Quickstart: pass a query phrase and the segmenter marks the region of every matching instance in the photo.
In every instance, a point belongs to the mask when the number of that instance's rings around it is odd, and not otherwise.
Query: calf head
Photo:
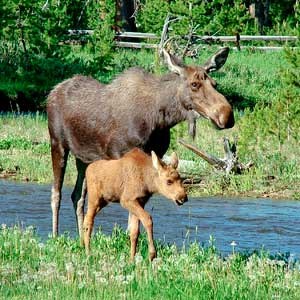
[[[179,75],[181,79],[180,96],[180,100],[182,105],[186,110],[195,111],[202,116],[210,120],[220,129],[230,128],[234,126],[234,120],[233,111],[231,106],[223,95],[216,90],[216,81],[209,76],[209,73],[218,69],[224,64],[228,56],[229,48],[224,48],[220,50],[205,63],[203,67],[197,66],[186,66],[176,57],[164,50],[164,55],[170,70],[171,71]]]
[[[152,162],[154,167],[158,172],[158,176],[156,179],[156,186],[159,193],[168,198],[174,201],[177,205],[181,205],[188,200],[187,195],[184,188],[179,174],[176,170],[178,166],[178,158],[175,152],[171,155],[171,160],[170,164],[166,164],[161,161],[157,156],[154,151],[151,151],[152,158]]]

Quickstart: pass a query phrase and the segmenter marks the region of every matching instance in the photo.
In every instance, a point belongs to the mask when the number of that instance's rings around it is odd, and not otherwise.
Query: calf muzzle
[[[187,195],[183,195],[183,196],[178,197],[175,201],[177,205],[181,206],[182,205],[186,202],[188,201],[188,199]]]

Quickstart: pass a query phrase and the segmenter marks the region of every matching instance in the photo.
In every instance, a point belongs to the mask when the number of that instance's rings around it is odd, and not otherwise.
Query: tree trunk
[[[134,0],[117,0],[116,3],[116,19],[115,17],[116,22],[116,26],[117,26],[123,30],[121,31],[135,32],[137,31],[134,14],[136,9],[136,1]]]

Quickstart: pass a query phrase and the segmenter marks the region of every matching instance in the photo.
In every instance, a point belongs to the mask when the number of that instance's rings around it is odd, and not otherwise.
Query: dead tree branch
[[[237,154],[237,140],[236,138],[232,144],[227,137],[224,137],[223,143],[224,143],[225,158],[221,159],[207,153],[190,144],[187,143],[182,140],[178,142],[187,148],[192,151],[217,169],[222,170],[226,172],[226,174],[232,173],[237,174],[242,174],[246,170],[247,170],[255,164],[251,161],[246,164],[240,163]]]

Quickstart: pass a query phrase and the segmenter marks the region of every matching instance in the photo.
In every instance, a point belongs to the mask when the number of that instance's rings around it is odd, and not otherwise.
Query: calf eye
[[[199,89],[200,83],[201,82],[192,82],[191,85],[191,89],[194,90],[194,91]]]
[[[167,185],[172,185],[173,183],[173,181],[171,180],[167,180]]]

